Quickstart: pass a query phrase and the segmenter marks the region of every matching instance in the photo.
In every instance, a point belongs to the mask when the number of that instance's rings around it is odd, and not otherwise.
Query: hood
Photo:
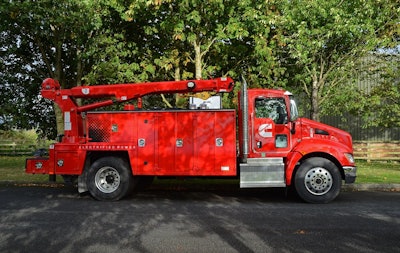
[[[301,125],[302,133],[302,138],[323,139],[332,141],[340,143],[348,147],[351,152],[353,151],[352,144],[352,137],[348,132],[322,123],[305,118],[300,118],[299,120]]]

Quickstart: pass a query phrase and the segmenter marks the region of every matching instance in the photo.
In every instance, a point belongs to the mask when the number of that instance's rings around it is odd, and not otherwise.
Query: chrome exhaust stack
[[[241,95],[240,100],[241,98],[242,122],[242,127],[243,131],[242,136],[243,136],[242,147],[243,156],[242,161],[243,163],[247,163],[248,153],[249,155],[248,144],[249,141],[248,136],[248,101],[247,97],[248,97],[247,87],[247,83],[244,77],[242,75],[242,88]]]

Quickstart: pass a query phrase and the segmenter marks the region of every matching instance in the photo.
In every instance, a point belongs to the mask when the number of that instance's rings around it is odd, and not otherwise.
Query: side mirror
[[[290,121],[293,122],[299,117],[299,116],[296,103],[295,102],[293,99],[290,99],[290,115],[291,113],[290,118],[291,116]]]

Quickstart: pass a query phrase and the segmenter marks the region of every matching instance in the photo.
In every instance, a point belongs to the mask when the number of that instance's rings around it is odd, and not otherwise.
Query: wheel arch
[[[293,185],[296,173],[297,173],[298,169],[303,162],[309,158],[318,157],[324,158],[334,163],[338,169],[340,173],[342,180],[346,179],[345,178],[344,172],[342,166],[339,161],[336,157],[328,153],[322,152],[312,152],[314,153],[309,153],[303,156],[302,156],[294,162],[291,163],[292,164],[294,163],[294,167],[293,165],[291,169],[290,167],[288,172],[292,171],[293,172],[286,176],[288,181],[287,185]]]
[[[85,168],[86,166],[86,162],[92,163],[101,157],[112,156],[118,157],[127,160],[125,161],[129,161],[129,156],[127,151],[89,151],[87,154],[85,164]]]

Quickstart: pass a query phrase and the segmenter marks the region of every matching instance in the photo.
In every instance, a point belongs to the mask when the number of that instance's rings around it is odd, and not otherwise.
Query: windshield
[[[294,96],[290,96],[290,121],[295,121],[298,117],[299,116],[297,106],[295,101],[293,97]]]

